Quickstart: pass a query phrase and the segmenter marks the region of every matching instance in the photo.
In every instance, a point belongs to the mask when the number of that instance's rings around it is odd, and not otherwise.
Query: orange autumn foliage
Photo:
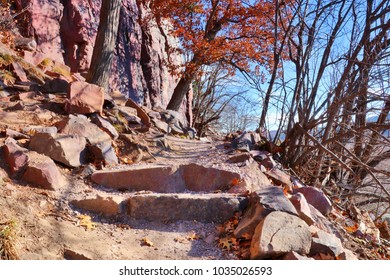
[[[180,49],[187,54],[191,54],[192,58],[183,66],[183,76],[192,77],[196,75],[202,65],[209,65],[221,61],[232,74],[238,68],[249,72],[252,61],[268,70],[271,70],[273,63],[273,55],[275,40],[279,41],[280,38],[275,38],[275,26],[274,22],[275,12],[275,0],[254,0],[250,1],[234,0],[203,0],[199,1],[189,0],[150,0],[150,7],[157,20],[169,20],[172,34],[180,39]],[[283,1],[284,5],[290,1]],[[283,35],[278,33],[278,37]]]

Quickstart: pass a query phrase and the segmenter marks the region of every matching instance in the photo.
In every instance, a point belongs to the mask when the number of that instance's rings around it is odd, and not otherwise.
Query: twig
[[[381,188],[387,195],[390,199],[390,194],[388,190],[383,185],[375,175],[372,171],[371,168],[364,163],[356,156],[351,152],[343,145],[340,142],[336,141],[335,142],[335,143],[342,147],[354,160],[358,163],[371,175],[374,180]]]

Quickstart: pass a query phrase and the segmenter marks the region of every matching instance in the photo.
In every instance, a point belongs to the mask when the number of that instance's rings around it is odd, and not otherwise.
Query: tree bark
[[[101,86],[107,91],[109,86],[109,80],[111,69],[112,60],[116,42],[119,24],[119,13],[122,0],[102,0],[99,25],[92,58],[87,78],[87,82]]]
[[[175,88],[173,94],[167,107],[167,109],[177,111],[180,109],[183,99],[187,93],[190,89],[192,81],[193,81],[193,77],[189,77],[186,75],[181,78],[179,82]]]

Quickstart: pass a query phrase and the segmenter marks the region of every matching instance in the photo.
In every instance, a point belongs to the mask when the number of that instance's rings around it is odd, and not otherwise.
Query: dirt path
[[[67,178],[68,182],[66,186],[55,191],[48,191],[35,188],[17,181],[8,180],[5,170],[1,168],[0,195],[0,222],[16,221],[16,246],[20,259],[77,259],[81,258],[98,259],[120,259],[139,260],[162,259],[234,259],[235,256],[220,249],[217,245],[216,224],[193,221],[179,221],[172,223],[163,223],[132,219],[124,216],[118,216],[114,218],[107,218],[87,212],[81,212],[70,205],[70,201],[92,195],[105,193],[80,175],[72,174],[71,170],[61,167],[61,171]],[[157,162],[167,164],[191,162],[213,164],[223,160],[225,153],[210,143],[187,140],[169,136],[170,150],[158,153],[157,148],[153,152]],[[122,196],[127,195],[119,192],[110,192],[111,196]],[[5,168],[3,158],[1,158],[2,168]],[[90,223],[87,217],[91,217]]]

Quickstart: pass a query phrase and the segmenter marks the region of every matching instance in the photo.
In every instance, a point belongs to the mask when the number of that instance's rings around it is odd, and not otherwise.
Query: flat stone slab
[[[115,216],[121,213],[121,208],[120,206],[122,201],[120,199],[111,197],[102,197],[98,195],[95,197],[89,197],[79,200],[74,200],[70,202],[74,207],[95,213],[108,217]]]
[[[180,220],[186,220],[212,223],[220,223],[225,221],[234,216],[234,212],[241,211],[245,208],[247,202],[246,198],[235,195],[223,194],[194,194],[186,193],[178,194],[137,194],[129,197],[126,203],[127,215],[133,218],[140,219],[144,219],[149,221],[172,222]]]
[[[145,190],[162,193],[177,192],[183,192],[185,188],[184,182],[179,173],[176,172],[177,168],[173,166],[165,166],[161,165],[149,166],[139,165],[141,166],[135,166],[124,169],[112,170],[103,170],[94,172],[91,177],[92,181],[100,185],[118,190],[141,191]]]
[[[233,186],[235,181],[243,179],[239,173],[218,168],[206,167],[195,164],[182,165],[178,166],[166,165],[155,165],[136,165],[122,169],[117,169],[97,171],[93,173],[91,179],[96,183],[103,186],[115,189],[137,191],[151,191],[161,193],[182,192],[186,191],[203,192],[226,191]]]

